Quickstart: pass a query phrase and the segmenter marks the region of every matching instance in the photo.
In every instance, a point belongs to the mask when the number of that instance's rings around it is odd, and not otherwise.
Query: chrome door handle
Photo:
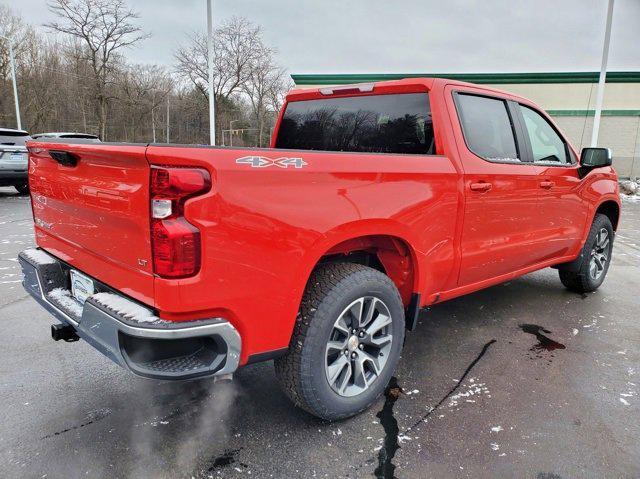
[[[540,183],[540,187],[546,189],[550,189],[556,184],[552,181],[541,181]]]

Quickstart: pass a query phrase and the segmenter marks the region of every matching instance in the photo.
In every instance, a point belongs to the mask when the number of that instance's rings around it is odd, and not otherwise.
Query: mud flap
[[[420,300],[421,296],[420,293],[413,293],[409,304],[406,309],[405,314],[405,326],[408,331],[412,331],[416,329],[419,314],[420,310]]]

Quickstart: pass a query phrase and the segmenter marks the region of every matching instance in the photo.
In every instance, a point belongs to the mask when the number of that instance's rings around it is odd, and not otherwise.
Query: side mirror
[[[595,168],[608,166],[612,166],[612,151],[608,148],[592,148],[583,148],[581,153],[580,162],[580,166],[588,168]]]

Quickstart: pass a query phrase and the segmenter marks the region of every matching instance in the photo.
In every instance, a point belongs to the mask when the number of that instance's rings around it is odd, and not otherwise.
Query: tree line
[[[13,45],[23,127],[32,133],[51,131],[85,132],[98,135],[103,141],[195,143],[209,144],[208,81],[208,52],[206,35],[195,31],[176,49],[171,65],[133,64],[126,59],[127,49],[147,40],[150,36],[138,26],[139,14],[128,7],[124,0],[53,0],[47,4],[56,19],[45,25],[34,27],[8,6],[0,4],[0,127],[15,127],[16,123],[11,80],[8,43],[3,37],[9,38]],[[291,86],[285,71],[277,63],[275,49],[265,44],[260,27],[243,17],[234,17],[216,27],[213,48],[213,80],[216,109],[216,135],[218,144],[267,146],[273,124],[286,92]]]

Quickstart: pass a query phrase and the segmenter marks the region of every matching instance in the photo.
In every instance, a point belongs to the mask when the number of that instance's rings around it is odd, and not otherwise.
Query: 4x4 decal
[[[285,168],[293,167],[298,169],[308,165],[302,158],[296,158],[282,157],[275,159],[273,159],[261,156],[246,156],[236,159],[236,164],[247,164],[254,168],[264,168],[274,166],[281,168]]]

